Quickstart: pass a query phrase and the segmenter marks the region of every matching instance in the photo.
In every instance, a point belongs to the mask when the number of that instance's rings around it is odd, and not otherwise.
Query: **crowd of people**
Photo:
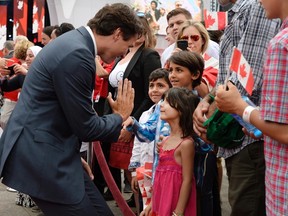
[[[0,142],[0,176],[8,191],[17,192],[16,204],[30,207],[37,206],[45,216],[66,215],[113,215],[105,201],[113,199],[114,191],[109,189],[97,160],[89,167],[86,161],[87,142],[99,141],[107,163],[111,160],[111,146],[116,142],[132,144],[128,155],[130,162],[124,169],[125,183],[131,185],[132,195],[126,203],[131,207],[137,207],[135,214],[143,216],[222,216],[221,207],[222,159],[226,165],[229,187],[228,197],[232,216],[242,215],[261,216],[288,215],[287,143],[288,117],[287,89],[288,37],[288,4],[286,0],[217,0],[222,6],[233,3],[228,12],[228,24],[223,32],[215,34],[207,30],[202,22],[193,20],[193,14],[184,8],[178,7],[166,14],[157,9],[159,1],[151,1],[150,18],[158,22],[165,15],[167,39],[170,43],[163,53],[156,50],[155,33],[147,15],[133,11],[129,6],[119,3],[104,6],[85,26],[75,29],[71,23],[44,27],[42,37],[42,47],[36,46],[24,36],[17,36],[14,41],[6,41],[3,50],[4,57],[0,58],[1,88],[4,97],[1,112],[1,127],[3,131]],[[214,118],[219,110],[226,113],[236,114],[262,131],[263,137],[256,137],[245,130],[237,146],[231,138],[225,146],[214,144],[209,138],[206,123]],[[236,73],[229,73],[233,47],[238,48],[251,67],[254,80],[253,92],[249,94],[240,82]],[[121,171],[119,167],[110,166],[110,171],[120,191],[122,187]],[[248,96],[257,107],[253,107],[243,100],[243,96]],[[179,45],[178,41],[185,41],[185,47]]]

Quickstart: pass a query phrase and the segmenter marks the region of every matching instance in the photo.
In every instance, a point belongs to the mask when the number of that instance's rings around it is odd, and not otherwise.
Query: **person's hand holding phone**
[[[187,50],[188,46],[188,41],[186,40],[181,39],[176,42],[177,43],[177,47],[182,50]]]
[[[28,71],[24,66],[19,64],[15,64],[13,69],[14,69],[15,74],[21,74],[26,75]]]

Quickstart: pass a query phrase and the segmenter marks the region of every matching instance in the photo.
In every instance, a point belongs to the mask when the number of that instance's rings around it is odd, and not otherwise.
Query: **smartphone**
[[[178,40],[177,43],[177,47],[181,49],[182,50],[187,50],[188,45],[188,41],[186,40]]]
[[[11,65],[13,66],[10,66],[6,69],[10,70],[9,76],[13,76],[15,73],[14,69],[13,69],[15,65]]]

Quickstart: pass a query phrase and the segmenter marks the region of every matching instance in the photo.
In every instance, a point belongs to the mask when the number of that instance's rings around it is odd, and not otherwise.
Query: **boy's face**
[[[260,0],[260,2],[265,10],[266,11],[266,15],[268,19],[280,18],[284,18],[282,17],[281,16],[281,12],[282,4],[283,0]]]
[[[159,79],[152,81],[149,82],[149,89],[148,94],[150,98],[154,103],[158,103],[161,99],[163,94],[169,89],[169,85],[168,84],[165,80],[164,78],[159,78]]]
[[[170,82],[172,85],[172,87],[179,87],[188,88],[186,89],[192,90],[192,84],[194,80],[198,78],[199,75],[192,75],[188,68],[176,64],[172,62],[170,62],[169,69],[169,78]]]

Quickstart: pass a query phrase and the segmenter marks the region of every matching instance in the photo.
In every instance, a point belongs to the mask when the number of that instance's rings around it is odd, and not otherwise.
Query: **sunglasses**
[[[145,13],[143,12],[138,12],[135,14],[139,17],[145,17]]]
[[[189,38],[194,41],[198,41],[200,38],[200,36],[198,35],[193,35],[187,36],[189,35],[185,35],[181,36],[181,39],[184,40],[188,40]]]

